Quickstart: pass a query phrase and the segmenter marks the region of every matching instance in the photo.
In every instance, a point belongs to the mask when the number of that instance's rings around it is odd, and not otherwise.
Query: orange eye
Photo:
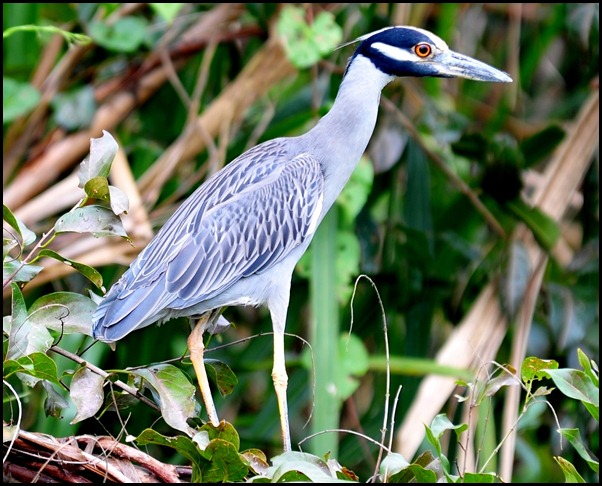
[[[432,52],[432,48],[430,44],[425,43],[421,43],[414,46],[414,51],[417,56],[421,58],[425,58],[429,56]]]

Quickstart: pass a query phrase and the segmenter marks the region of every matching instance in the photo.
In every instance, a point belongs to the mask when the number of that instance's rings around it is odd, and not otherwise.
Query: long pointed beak
[[[431,60],[436,65],[437,75],[444,77],[459,77],[473,80],[489,82],[501,82],[508,83],[514,81],[508,74],[480,61],[453,51],[445,51]]]

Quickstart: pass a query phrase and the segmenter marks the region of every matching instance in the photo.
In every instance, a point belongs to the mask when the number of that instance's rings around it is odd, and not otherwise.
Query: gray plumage
[[[381,91],[396,76],[418,76],[461,77],[484,81],[510,82],[508,75],[483,63],[451,51],[441,39],[426,31],[410,27],[392,27],[361,37],[359,46],[351,58],[332,109],[307,133],[298,137],[280,138],[263,143],[242,154],[209,179],[185,201],[107,294],[94,315],[93,336],[104,341],[117,341],[133,330],[181,316],[198,316],[225,306],[248,305],[266,305],[270,310],[274,331],[274,380],[279,400],[285,450],[290,450],[286,404],[286,373],[284,366],[283,338],[292,276],[295,266],[309,245],[317,227],[344,187],[365,150],[375,127]],[[211,332],[226,323],[212,319],[200,329]],[[197,375],[204,371],[195,367]]]

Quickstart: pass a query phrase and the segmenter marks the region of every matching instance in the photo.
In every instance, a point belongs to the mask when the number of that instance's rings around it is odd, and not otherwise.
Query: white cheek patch
[[[369,46],[389,58],[399,62],[408,61],[413,62],[418,59],[414,53],[407,50],[392,46],[393,45],[377,42]]]

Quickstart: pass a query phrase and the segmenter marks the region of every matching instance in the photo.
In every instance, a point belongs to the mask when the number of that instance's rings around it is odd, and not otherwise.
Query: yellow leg
[[[272,376],[273,380],[279,408],[284,453],[285,452],[291,451],[291,443],[288,414],[287,397],[287,388],[288,380],[285,363],[284,342],[284,334],[275,330],[274,333],[274,356]]]
[[[196,374],[202,398],[206,408],[209,419],[215,428],[219,425],[219,421],[214,403],[212,397],[208,379],[205,368],[203,356],[204,352],[203,333],[213,315],[212,311],[201,316],[188,338],[188,346],[192,363]]]

